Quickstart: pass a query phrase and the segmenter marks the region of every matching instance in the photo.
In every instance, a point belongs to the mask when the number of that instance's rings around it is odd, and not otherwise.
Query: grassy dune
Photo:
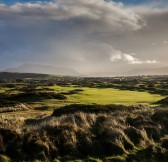
[[[156,162],[162,159],[163,162],[168,162],[168,110],[165,108],[151,107],[157,103],[161,105],[168,102],[166,96],[144,92],[125,90],[121,90],[113,88],[98,88],[78,87],[74,85],[68,86],[54,86],[42,85],[32,86],[24,84],[22,85],[16,85],[13,89],[1,88],[0,107],[0,162],[76,162],[129,162],[136,161],[143,162],[147,161]]]
[[[142,105],[131,106],[117,105],[70,105],[59,109],[55,109],[52,115],[26,118],[17,116],[14,118],[8,119],[9,121],[7,125],[5,115],[1,116],[0,141],[0,161],[5,162],[10,162],[11,158],[15,162],[74,162],[134,162],[132,161],[144,162],[148,161],[155,162],[161,161],[166,162],[168,161],[168,109],[157,109]]]

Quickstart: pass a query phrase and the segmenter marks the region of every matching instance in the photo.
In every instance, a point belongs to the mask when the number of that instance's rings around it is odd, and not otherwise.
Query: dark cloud
[[[74,68],[83,73],[102,71],[116,71],[117,69],[124,70],[138,66],[143,66],[138,64],[145,64],[145,66],[154,66],[154,64],[160,64],[159,62],[164,62],[167,57],[165,54],[168,50],[168,45],[164,41],[168,41],[167,28],[168,22],[166,18],[168,12],[167,8],[154,10],[150,7],[141,6],[139,7],[124,7],[121,3],[107,2],[100,0],[92,0],[88,1],[80,0],[56,0],[58,1],[47,2],[25,3],[19,3],[9,6],[2,4],[0,6],[0,68],[16,66],[26,63],[43,63],[58,66],[66,66]],[[117,57],[122,57],[116,63],[112,58]],[[136,52],[136,55],[131,54]]]

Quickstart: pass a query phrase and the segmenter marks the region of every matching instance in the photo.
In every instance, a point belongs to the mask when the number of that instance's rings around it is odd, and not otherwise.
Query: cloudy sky
[[[121,73],[127,71],[138,69],[163,67],[168,65],[168,0],[88,0],[48,0],[44,1],[28,0],[0,0],[0,69],[19,66],[27,63],[52,65],[60,67],[69,67],[83,74],[90,75]]]

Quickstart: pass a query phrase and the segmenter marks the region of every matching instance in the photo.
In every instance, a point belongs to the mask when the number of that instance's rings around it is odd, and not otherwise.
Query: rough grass
[[[156,104],[159,104],[165,106],[163,105],[168,105],[168,97],[167,97],[165,98],[164,98],[156,102]]]
[[[15,103],[11,103],[7,106],[3,107],[0,108],[0,113],[11,112],[23,111],[27,111],[28,110],[32,108],[30,106],[26,104],[20,104],[22,103],[18,104],[18,103],[13,104]]]
[[[96,162],[105,161],[151,161],[158,162],[161,158],[163,162],[168,162],[168,156],[168,110],[166,109],[156,109],[143,105],[124,106],[120,105],[73,105],[69,106],[62,107],[62,111],[58,109],[53,112],[52,116],[46,115],[35,118],[31,117],[27,118],[19,119],[19,117],[13,118],[14,121],[9,124],[11,125],[5,124],[0,130],[0,157],[10,159],[17,161],[54,161],[98,161]]]

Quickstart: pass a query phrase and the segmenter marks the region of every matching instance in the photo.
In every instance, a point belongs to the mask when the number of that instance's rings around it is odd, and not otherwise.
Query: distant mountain
[[[10,68],[2,70],[1,72],[10,72],[25,73],[31,73],[46,74],[60,75],[75,76],[81,76],[81,74],[72,69],[68,68],[61,67],[57,67],[48,65],[32,64],[25,64],[17,68]]]
[[[168,75],[168,67],[160,67],[158,68],[150,68],[136,69],[123,73],[125,75],[133,76],[134,75]]]

